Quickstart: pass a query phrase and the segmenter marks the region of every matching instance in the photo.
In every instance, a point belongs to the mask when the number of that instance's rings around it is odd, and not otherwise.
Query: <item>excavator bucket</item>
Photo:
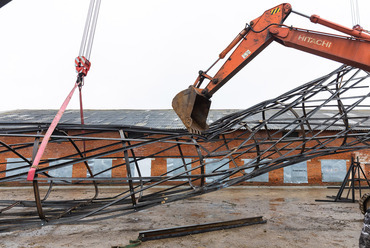
[[[209,128],[206,122],[211,103],[211,101],[205,97],[199,94],[193,86],[189,86],[189,88],[178,93],[174,98],[172,102],[172,107],[186,127],[191,133],[199,133]]]

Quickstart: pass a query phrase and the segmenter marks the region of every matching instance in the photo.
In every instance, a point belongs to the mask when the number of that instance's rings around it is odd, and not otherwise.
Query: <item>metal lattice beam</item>
[[[33,185],[35,196],[35,201],[17,200],[1,200],[0,225],[1,231],[36,225],[95,221],[120,215],[183,199],[228,187],[280,168],[321,156],[354,151],[369,148],[370,112],[363,111],[370,108],[370,76],[367,72],[343,66],[329,74],[298,87],[273,99],[262,102],[242,111],[225,116],[211,124],[209,130],[201,135],[191,134],[184,130],[169,130],[127,126],[112,126],[59,124],[55,133],[51,136],[49,152],[67,147],[72,147],[73,152],[50,158],[45,158],[40,162]],[[12,167],[1,171],[7,176],[0,178],[0,182],[25,182],[27,171],[31,164],[30,151],[37,146],[48,125],[18,123],[18,124],[0,123],[0,155],[19,158]],[[95,195],[89,199],[69,200],[49,200],[55,184],[74,184],[91,185],[95,190]],[[144,176],[144,167],[140,162],[147,158],[179,158],[181,162],[168,171],[156,176]],[[88,172],[86,177],[52,177],[53,171],[82,162]],[[101,183],[122,185],[123,190],[118,194],[107,197],[99,197],[99,187]],[[87,161],[109,158],[118,160],[113,166],[95,173]],[[125,176],[115,177],[101,177],[105,173],[114,170],[126,171]],[[39,187],[41,184],[50,186],[42,198]],[[235,160],[247,157],[253,159],[241,165]],[[206,170],[213,164],[219,165],[211,170]],[[169,187],[155,187],[165,184]],[[10,140],[19,140],[12,144]]]

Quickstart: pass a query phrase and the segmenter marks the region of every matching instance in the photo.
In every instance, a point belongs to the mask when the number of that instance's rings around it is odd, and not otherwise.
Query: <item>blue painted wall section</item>
[[[227,159],[220,160],[216,159],[205,159],[206,164],[205,168],[206,174],[213,173],[211,172],[217,173],[217,171],[220,171],[229,169],[229,160]],[[220,178],[223,176],[214,176],[212,177],[208,177],[206,178],[206,182],[211,182]]]
[[[307,162],[305,161],[290,166],[284,167],[284,183],[294,183],[298,184],[303,183],[308,183],[307,166]]]
[[[183,160],[180,158],[167,158],[167,176],[172,176],[185,172],[185,167],[183,164]],[[186,158],[185,161],[187,169],[188,170],[192,169],[191,168],[191,160],[190,158]],[[183,179],[177,179],[180,181],[184,181],[189,180],[185,178]],[[191,172],[188,173],[191,174]],[[184,175],[186,175],[185,173]]]
[[[246,181],[249,182],[269,182],[269,174],[267,173],[261,175],[248,180]],[[244,170],[246,173],[250,173],[251,172],[255,169],[253,168],[249,168]],[[253,160],[251,159],[242,159],[243,163],[246,164],[251,161]]]
[[[6,168],[7,170],[11,169],[15,169],[17,170],[9,171],[6,172],[6,176],[10,176],[15,175],[26,172],[28,172],[29,168],[29,164],[22,159],[20,158],[7,158],[7,163]],[[18,167],[23,167],[24,166],[28,166],[24,168],[20,168]],[[17,168],[19,168],[20,169],[16,169]]]
[[[64,167],[53,170],[51,170],[48,172],[50,176],[55,177],[72,177],[72,175],[73,165],[67,165],[69,166],[64,166]],[[51,166],[67,162],[72,161],[70,160],[57,160],[59,161],[51,162],[50,161],[49,166]]]
[[[322,159],[321,162],[322,182],[342,182],[344,179],[346,175],[347,171],[346,160],[339,160],[331,159],[326,160]]]
[[[89,160],[88,163],[95,177],[111,177],[112,175],[112,170],[108,170],[108,171],[102,172],[106,169],[112,168],[112,159],[95,159],[93,160]],[[98,173],[99,173],[101,174],[95,175]]]
[[[150,177],[151,175],[151,163],[152,159],[150,158],[147,158],[137,161],[140,171],[142,177]],[[131,172],[132,172],[134,177],[138,177],[139,175],[138,170],[137,172],[136,166],[134,162],[130,162],[130,166]]]

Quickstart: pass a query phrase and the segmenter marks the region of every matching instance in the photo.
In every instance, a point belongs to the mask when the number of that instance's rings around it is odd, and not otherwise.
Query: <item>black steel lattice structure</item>
[[[262,102],[242,111],[228,115],[212,123],[207,131],[201,135],[191,134],[184,130],[157,129],[132,126],[59,124],[52,136],[46,154],[52,154],[52,160],[45,155],[36,173],[35,180],[27,185],[34,190],[34,200],[0,200],[0,231],[37,225],[96,221],[121,215],[225,188],[274,170],[316,157],[365,149],[369,147],[370,113],[364,110],[369,109],[370,81],[370,73],[357,69],[343,66],[329,74],[300,86],[278,97]],[[0,178],[0,182],[15,182],[24,183],[32,161],[29,157],[33,150],[33,157],[49,123],[0,123],[0,153],[5,156],[9,154],[20,159],[22,166],[0,171],[8,176]],[[55,184],[80,184],[94,188],[95,194],[90,199],[49,200]],[[140,161],[146,158],[169,158],[181,158],[182,164],[158,176],[143,176]],[[52,177],[52,171],[79,163],[88,171],[86,178]],[[101,159],[107,157],[118,159],[120,163],[98,173],[94,174],[87,162],[93,159]],[[99,197],[99,188],[102,183],[107,184],[117,183],[122,189],[121,193],[105,197]],[[126,172],[124,177],[100,177],[104,172],[120,168]],[[74,153],[58,156],[58,147],[73,146]],[[253,159],[242,165],[238,164],[235,159],[248,156]],[[207,170],[209,164],[223,161],[221,165],[211,171]],[[41,195],[39,185],[49,185],[49,190]],[[9,143],[10,138],[16,138],[23,142]],[[142,155],[144,150],[153,151],[149,154]],[[320,115],[323,110],[330,114]],[[168,187],[156,187],[161,185]]]

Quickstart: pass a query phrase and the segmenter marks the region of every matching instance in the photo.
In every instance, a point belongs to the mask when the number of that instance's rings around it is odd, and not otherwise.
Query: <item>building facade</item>
[[[238,178],[252,172],[255,168],[256,153],[261,154],[259,164],[277,159],[291,152],[295,156],[299,157],[301,148],[292,151],[291,147],[300,146],[299,133],[293,132],[289,133],[289,128],[284,132],[276,132],[277,128],[258,131],[251,140],[249,130],[238,130],[203,141],[197,137],[200,148],[189,143],[192,139],[180,138],[181,148],[176,147],[168,137],[175,134],[182,138],[187,132],[183,130],[181,122],[171,110],[122,110],[94,111],[86,111],[86,119],[90,128],[83,131],[76,130],[78,120],[78,111],[67,112],[43,155],[43,161],[39,166],[51,177],[81,180],[92,175],[96,178],[106,179],[101,183],[125,183],[129,173],[131,178],[151,178],[154,183],[162,178],[169,178],[179,175],[176,179],[165,182],[163,184],[180,184],[192,178],[194,184],[199,184],[201,180],[191,176],[209,174],[204,180],[207,184],[226,175],[228,179]],[[362,149],[332,151],[330,155],[309,157],[305,159],[300,158],[286,166],[277,168],[237,183],[239,185],[324,185],[341,184],[351,163],[351,158],[358,158],[367,177],[370,170],[370,149]],[[21,185],[30,183],[24,180],[35,152],[35,141],[41,138],[34,133],[45,130],[55,111],[33,111],[23,110],[0,116],[0,121],[5,125],[12,127],[14,135],[3,133],[1,139],[3,147],[9,146],[11,150],[4,148],[0,156],[0,180],[23,174],[18,180],[1,182],[5,185]],[[236,110],[217,110],[212,112],[210,119],[217,119]],[[320,132],[321,137],[334,137],[341,131],[332,129]],[[276,143],[278,148],[268,149],[272,141],[279,141],[283,136],[287,139],[281,143]],[[332,140],[329,146],[340,145],[344,139]],[[317,146],[313,140],[305,145],[306,149]],[[238,151],[230,156],[226,156],[235,147],[240,147]],[[257,145],[255,140],[268,141]],[[239,166],[241,170],[229,172]],[[126,164],[127,158],[130,162],[128,167]],[[124,138],[125,144],[119,140]],[[122,150],[126,146],[131,149]],[[202,161],[198,160],[201,154]],[[229,174],[223,174],[227,170]]]

